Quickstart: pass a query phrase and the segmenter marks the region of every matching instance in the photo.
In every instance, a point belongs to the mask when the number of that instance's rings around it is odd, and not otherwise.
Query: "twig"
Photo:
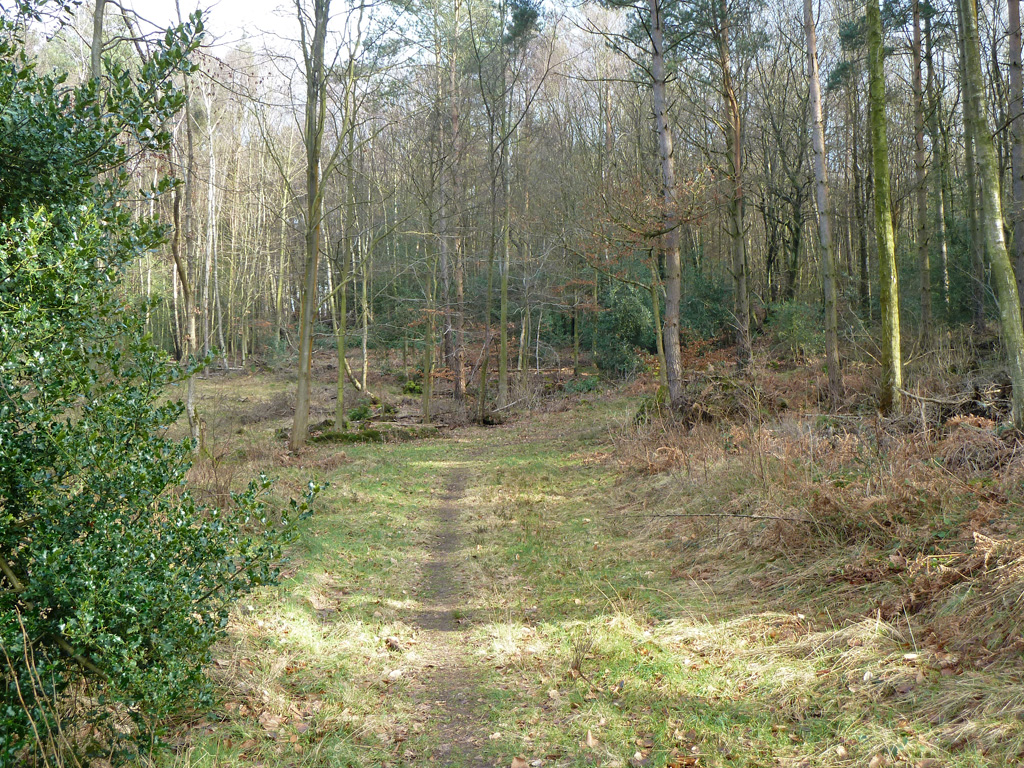
[[[25,591],[26,589],[25,585],[20,581],[4,558],[0,557],[0,570],[10,583],[15,593],[20,593]]]
[[[919,395],[898,387],[899,392],[906,396],[919,401],[932,403],[943,406],[948,406],[952,407],[964,405],[976,399],[972,396],[968,395],[958,400],[945,400]]]
[[[764,515],[750,515],[727,513],[625,513],[625,516],[635,516],[653,518],[682,518],[701,517],[724,518],[735,518],[759,520],[775,520],[813,524],[818,525],[817,521],[811,519],[780,516]]]

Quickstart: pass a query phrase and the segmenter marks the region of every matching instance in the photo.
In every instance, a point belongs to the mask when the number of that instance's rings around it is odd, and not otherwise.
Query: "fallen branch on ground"
[[[763,515],[749,515],[729,513],[625,513],[625,516],[634,516],[654,518],[687,518],[700,517],[723,518],[735,518],[759,520],[774,520],[812,524],[816,525],[819,523],[812,519],[781,516]]]

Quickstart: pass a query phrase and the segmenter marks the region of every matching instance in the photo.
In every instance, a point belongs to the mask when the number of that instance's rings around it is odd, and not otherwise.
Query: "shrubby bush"
[[[734,324],[731,309],[733,303],[731,291],[717,278],[711,278],[701,273],[688,269],[684,275],[685,290],[680,309],[680,325],[681,333],[689,333],[701,339],[709,339],[725,334],[731,334]]]
[[[594,330],[596,337],[597,365],[601,370],[622,376],[635,372],[642,363],[640,352],[656,349],[655,331],[649,295],[634,286],[617,282],[612,284],[602,297],[602,305],[608,308],[600,313]]]
[[[172,80],[189,70],[188,57],[202,31],[199,17],[166,37],[162,51],[143,67],[138,78],[122,76],[102,95],[93,82],[69,89],[61,77],[39,76],[24,58],[14,23],[0,16],[0,648],[0,765],[51,764],[54,752],[65,747],[85,761],[101,753],[109,763],[125,759],[155,734],[151,724],[176,708],[209,702],[203,671],[212,643],[223,633],[231,600],[243,591],[274,581],[282,544],[294,531],[316,489],[281,513],[267,509],[268,479],[257,478],[222,511],[197,504],[183,485],[193,446],[167,436],[183,407],[165,398],[166,386],[187,373],[169,362],[144,334],[144,308],[126,304],[118,287],[123,270],[145,250],[159,247],[165,232],[154,221],[134,221],[124,199],[122,169],[131,146],[160,151],[168,138],[158,129],[182,102]]]
[[[824,321],[821,309],[798,301],[786,301],[772,304],[769,308],[765,329],[771,337],[774,344],[782,352],[794,360],[824,353]]]

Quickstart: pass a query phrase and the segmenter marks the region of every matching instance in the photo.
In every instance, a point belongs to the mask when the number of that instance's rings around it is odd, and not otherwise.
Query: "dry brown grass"
[[[713,404],[729,398],[737,408],[715,408],[714,418],[689,423],[665,414],[622,429],[614,436],[616,460],[647,490],[631,492],[621,511],[643,520],[642,539],[676,542],[682,553],[692,553],[687,543],[700,544],[700,554],[685,556],[695,564],[680,573],[697,573],[716,558],[741,559],[758,573],[736,590],[753,585],[769,594],[814,596],[844,621],[865,614],[893,629],[899,624],[935,649],[956,649],[967,669],[994,663],[1024,650],[1019,616],[1024,604],[1024,550],[1015,538],[1024,522],[1020,512],[1024,472],[1024,449],[1017,436],[999,434],[995,420],[969,413],[920,412],[911,398],[906,412],[891,418],[818,413],[808,407],[815,402],[816,379],[799,370],[790,375],[757,369],[756,384],[739,385],[720,374],[702,378],[702,397]],[[947,383],[942,397],[952,400],[957,386]],[[763,404],[802,404],[797,408],[764,408]]]

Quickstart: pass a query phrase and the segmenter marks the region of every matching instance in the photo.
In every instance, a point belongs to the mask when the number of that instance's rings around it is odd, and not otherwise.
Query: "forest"
[[[194,0],[11,0],[0,16],[0,768],[570,767],[928,768],[1018,765],[1024,758],[1024,101],[1019,0],[296,0],[194,6]]]

